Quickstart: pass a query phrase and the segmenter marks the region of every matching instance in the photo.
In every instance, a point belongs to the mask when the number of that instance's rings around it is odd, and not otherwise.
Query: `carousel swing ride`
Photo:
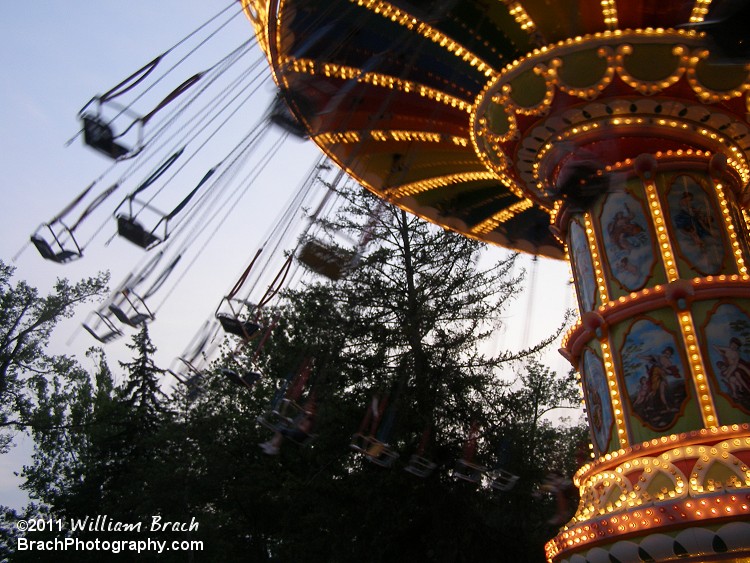
[[[573,476],[582,498],[575,514],[545,547],[550,562],[746,560],[750,553],[750,295],[748,225],[750,166],[750,69],[746,38],[747,3],[718,0],[443,0],[241,0],[282,96],[304,132],[331,160],[375,194],[412,213],[471,238],[536,255],[571,260],[581,318],[567,334],[561,352],[579,372],[591,431],[592,459]]]

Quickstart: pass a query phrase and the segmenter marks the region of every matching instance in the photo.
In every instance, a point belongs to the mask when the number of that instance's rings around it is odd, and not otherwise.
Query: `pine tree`
[[[243,475],[232,481],[240,498],[253,500],[242,514],[254,532],[251,546],[258,552],[293,561],[426,559],[452,561],[473,560],[512,541],[518,545],[518,553],[530,546],[538,552],[524,560],[542,560],[541,541],[547,506],[541,502],[534,512],[537,531],[514,536],[503,529],[511,519],[520,520],[520,513],[506,514],[508,505],[533,504],[529,494],[542,477],[535,473],[514,502],[511,493],[498,499],[487,490],[455,481],[450,475],[473,422],[480,428],[476,461],[491,467],[499,463],[498,441],[516,438],[516,428],[507,422],[521,415],[531,424],[553,430],[539,435],[538,448],[549,447],[559,434],[541,418],[541,409],[529,420],[527,403],[503,399],[515,389],[501,378],[498,369],[535,354],[545,342],[518,354],[492,351],[487,344],[504,308],[519,290],[520,279],[511,275],[515,256],[511,255],[492,266],[480,267],[481,244],[433,227],[390,206],[373,215],[381,203],[366,194],[345,194],[350,200],[344,213],[326,225],[335,239],[372,239],[363,256],[344,278],[334,283],[319,279],[286,294],[279,325],[262,354],[264,377],[252,396],[224,386],[241,410],[251,410],[261,396],[268,400],[304,357],[315,357],[315,367],[306,390],[317,398],[317,440],[305,449],[285,444],[279,460],[265,459],[255,450],[241,452]],[[401,456],[389,471],[375,466],[348,451],[349,442],[374,395],[389,402],[378,436]],[[423,481],[403,471],[408,459],[426,442],[423,454],[439,464],[435,472]],[[235,439],[250,442],[258,432],[246,420]],[[248,518],[248,513],[261,514],[257,519]]]
[[[171,415],[171,410],[168,404],[168,398],[161,389],[160,378],[165,372],[154,364],[152,358],[156,350],[150,338],[148,331],[148,325],[144,323],[140,331],[133,336],[133,341],[126,346],[135,353],[133,360],[129,362],[120,362],[121,367],[126,371],[127,379],[120,393],[124,405],[128,410],[132,421],[131,425],[134,431],[142,435],[149,435],[155,433]]]

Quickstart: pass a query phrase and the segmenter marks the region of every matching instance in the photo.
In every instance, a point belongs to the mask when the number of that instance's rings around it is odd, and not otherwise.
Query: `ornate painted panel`
[[[648,318],[642,318],[632,324],[626,334],[622,351],[622,361],[626,389],[633,415],[645,425],[653,430],[662,431],[672,427],[683,410],[687,398],[686,377],[689,373],[678,351],[679,347],[675,335],[664,328],[662,324]]]
[[[645,286],[651,275],[657,259],[651,238],[650,222],[639,199],[627,191],[608,194],[601,210],[601,226],[605,253],[612,277],[628,292],[640,290]]]
[[[705,329],[706,347],[712,372],[720,393],[726,397],[732,405],[746,413],[750,413],[750,316],[742,309],[734,304],[724,303],[719,305],[710,313]]]
[[[582,312],[590,311],[594,308],[596,292],[595,282],[596,278],[592,261],[587,237],[583,227],[576,221],[572,221],[569,230],[569,245],[571,258],[575,272],[575,278],[580,307]]]
[[[609,451],[609,445],[614,421],[610,394],[604,367],[599,356],[587,347],[583,352],[581,369],[582,375],[582,381],[594,448],[597,455],[601,455]]]
[[[725,250],[721,233],[722,227],[714,199],[708,195],[697,179],[689,175],[683,174],[675,177],[668,189],[667,197],[670,222],[677,252],[696,272],[705,275],[719,274],[725,258]]]

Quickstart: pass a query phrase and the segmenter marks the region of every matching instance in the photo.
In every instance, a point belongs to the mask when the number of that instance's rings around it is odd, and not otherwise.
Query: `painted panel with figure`
[[[725,258],[725,251],[722,238],[720,219],[715,204],[695,178],[684,174],[676,177],[669,187],[667,199],[674,240],[679,254],[696,271],[704,275],[719,274]]]
[[[575,273],[575,281],[580,304],[582,311],[590,311],[594,308],[596,291],[594,270],[587,237],[583,227],[576,221],[572,221],[569,230],[569,247],[571,250],[571,257]]]
[[[583,354],[582,365],[584,393],[592,436],[592,441],[597,455],[602,455],[608,451],[613,427],[613,414],[610,394],[604,368],[601,360],[597,354],[587,348]]]
[[[605,253],[612,277],[618,281],[622,287],[628,291],[637,291],[643,288],[650,277],[656,261],[656,255],[652,245],[649,227],[650,223],[640,201],[630,193],[623,191],[608,195],[602,207],[601,216]]]
[[[681,357],[677,352],[679,348],[675,336],[664,328],[660,323],[644,318],[633,323],[626,335],[622,351],[622,360],[628,397],[630,401],[632,413],[645,425],[654,430],[662,431],[674,425],[685,405],[687,397],[686,378],[687,371]]]
[[[747,313],[737,306],[733,304],[724,303],[715,308],[711,314],[705,328],[705,333],[712,372],[721,393],[731,401],[732,405],[750,414],[750,318]]]

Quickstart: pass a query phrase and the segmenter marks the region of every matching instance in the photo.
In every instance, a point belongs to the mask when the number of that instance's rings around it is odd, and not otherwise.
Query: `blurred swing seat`
[[[58,250],[53,249],[49,242],[37,234],[33,234],[30,238],[31,241],[43,258],[49,260],[59,263],[66,263],[81,257],[82,253],[62,248],[62,247]]]
[[[154,318],[153,314],[148,308],[143,299],[132,291],[128,290],[124,290],[120,292],[123,298],[119,303],[113,302],[108,307],[109,311],[122,323],[135,328]],[[127,313],[123,307],[126,303],[132,313]]]
[[[86,323],[83,323],[82,327],[98,341],[105,344],[123,335],[123,333],[114,325],[110,319],[98,312],[96,312],[97,320],[97,328],[93,327]],[[98,330],[98,325],[103,325],[104,330],[102,331]]]
[[[476,484],[480,483],[483,476],[487,470],[487,468],[469,461],[462,459],[456,462],[456,465],[453,471],[453,477],[457,479]]]
[[[436,467],[436,463],[424,457],[417,454],[413,454],[410,459],[408,464],[405,468],[406,471],[418,477],[423,478],[429,476]]]
[[[249,320],[244,321],[235,316],[228,313],[220,312],[215,315],[219,321],[224,331],[230,334],[249,340],[262,328],[261,325]]]
[[[237,371],[227,368],[220,369],[220,374],[229,379],[233,383],[240,386],[244,386],[250,388],[261,378],[262,374],[259,372],[247,370],[241,376]]]
[[[146,249],[152,248],[163,241],[151,231],[146,230],[141,224],[136,221],[134,217],[129,217],[125,215],[117,215],[117,222],[118,234],[127,240],[140,247]]]
[[[348,271],[352,265],[354,257],[353,253],[345,250],[329,246],[315,239],[309,239],[302,247],[298,256],[300,262],[311,271],[335,281],[341,279]]]
[[[491,479],[490,486],[493,489],[501,491],[508,491],[512,489],[520,478],[520,477],[502,469],[496,469],[489,472],[488,475]]]
[[[283,428],[289,428],[297,417],[305,414],[305,409],[300,405],[291,399],[283,398],[276,407],[273,407],[262,415],[258,416],[256,420],[263,426],[270,430],[275,432],[279,431]]]
[[[117,142],[112,128],[99,117],[88,113],[81,116],[83,122],[84,142],[88,145],[107,156],[116,160],[123,157],[131,152],[131,148]]]
[[[272,104],[269,116],[269,121],[278,126],[285,131],[300,139],[304,139],[308,138],[308,133],[305,127],[295,116],[280,94],[278,95]]]
[[[358,433],[353,436],[349,447],[354,451],[363,454],[367,460],[381,467],[391,467],[399,456],[388,444],[379,440],[375,437]]]

